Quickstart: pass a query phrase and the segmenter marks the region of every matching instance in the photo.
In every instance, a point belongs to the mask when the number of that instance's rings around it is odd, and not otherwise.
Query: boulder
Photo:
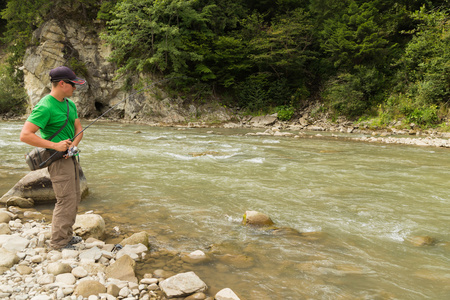
[[[82,280],[75,289],[74,291],[74,295],[78,296],[82,296],[86,298],[90,296],[91,295],[98,295],[102,293],[106,293],[106,287],[99,282],[94,280]]]
[[[192,272],[181,273],[174,276],[168,278],[159,283],[160,289],[165,293],[168,298],[179,297],[184,297],[197,292],[203,292],[207,290],[207,286],[195,273],[191,271]]]
[[[50,176],[46,167],[35,171],[31,171],[20,180],[5,194],[0,199],[0,204],[8,205],[8,201],[12,201],[9,199],[18,199],[13,197],[26,198],[31,198],[35,204],[55,203],[56,199],[50,179]],[[87,195],[88,189],[86,178],[80,165],[79,169],[81,193],[83,198]]]
[[[12,266],[20,261],[20,258],[13,252],[7,250],[3,248],[0,248],[0,267],[2,267],[11,268]]]
[[[124,281],[128,281],[132,282],[137,283],[138,281],[135,274],[135,269],[136,263],[129,255],[124,255],[115,261],[114,263],[107,267],[105,273],[107,278],[113,278],[118,279]]]
[[[255,211],[246,211],[246,212],[243,217],[243,222],[241,222],[245,225],[264,226],[269,226],[274,225],[274,223],[270,218],[270,217],[262,213]]]
[[[274,124],[277,120],[277,117],[272,115],[268,115],[264,116],[257,116],[252,118],[249,122],[252,125],[256,127],[261,127],[270,126]]]
[[[6,206],[16,206],[20,208],[30,208],[34,206],[34,202],[33,199],[29,198],[24,198],[16,196],[11,196],[6,202]]]
[[[136,233],[129,237],[124,239],[120,242],[120,245],[124,246],[127,245],[131,245],[142,244],[148,248],[149,246],[149,236],[147,232],[143,231],[142,232]]]
[[[232,290],[228,288],[225,288],[221,290],[215,295],[215,300],[240,300],[240,299]]]
[[[76,234],[84,239],[91,237],[99,239],[105,235],[105,223],[103,219],[100,215],[96,214],[85,214],[81,215],[77,215],[75,223],[73,226],[73,229]]]

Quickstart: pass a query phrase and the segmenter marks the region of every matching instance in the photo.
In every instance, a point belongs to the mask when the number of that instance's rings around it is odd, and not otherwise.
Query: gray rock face
[[[5,194],[0,199],[0,204],[6,205],[10,199],[15,197],[26,198],[31,198],[35,204],[55,203],[56,199],[50,179],[47,167],[36,171],[31,171],[20,180]],[[86,196],[88,191],[87,181],[82,170],[81,165],[79,169],[80,179],[80,185],[82,196],[82,198]]]
[[[193,272],[187,272],[185,273],[181,273],[166,279],[159,284],[161,290],[165,293],[168,298],[187,296],[196,292],[202,292],[207,289],[207,285]]]

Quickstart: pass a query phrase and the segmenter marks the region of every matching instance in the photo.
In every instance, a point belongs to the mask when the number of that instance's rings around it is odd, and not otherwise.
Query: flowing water
[[[92,210],[104,216],[108,228],[119,227],[122,232],[147,231],[151,236],[152,257],[139,267],[142,274],[164,266],[168,271],[180,272],[192,270],[208,284],[210,295],[227,286],[246,299],[450,299],[450,149],[362,143],[326,138],[303,139],[245,136],[245,131],[218,129],[195,129],[157,128],[145,126],[98,122],[87,130],[81,144],[81,162],[88,181],[90,193],[81,205],[80,212]],[[23,156],[30,148],[17,140],[23,122],[0,122],[0,194],[7,192],[27,171]],[[246,210],[255,210],[268,214],[281,230],[261,230],[240,225]],[[203,265],[190,265],[182,262],[174,253],[198,250],[211,254],[212,261]],[[416,236],[430,236],[437,242],[430,246],[416,246],[408,240]]]

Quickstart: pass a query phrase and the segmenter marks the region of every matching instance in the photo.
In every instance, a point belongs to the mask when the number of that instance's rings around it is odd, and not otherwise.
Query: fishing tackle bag
[[[57,160],[61,159],[65,154],[65,152],[61,152],[54,150],[44,148],[36,147],[31,151],[26,154],[25,159],[31,171],[47,167],[52,163]],[[51,140],[61,132],[67,124],[69,119],[69,104],[67,99],[65,99],[67,104],[67,118],[63,126],[56,132],[50,137],[46,140]],[[59,152],[56,155],[55,152]]]

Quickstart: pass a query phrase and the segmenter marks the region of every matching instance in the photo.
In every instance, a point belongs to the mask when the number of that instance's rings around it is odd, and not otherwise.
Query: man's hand
[[[69,138],[68,140],[64,140],[54,144],[54,148],[53,146],[52,148],[57,151],[64,152],[68,150],[72,144],[72,142]]]

